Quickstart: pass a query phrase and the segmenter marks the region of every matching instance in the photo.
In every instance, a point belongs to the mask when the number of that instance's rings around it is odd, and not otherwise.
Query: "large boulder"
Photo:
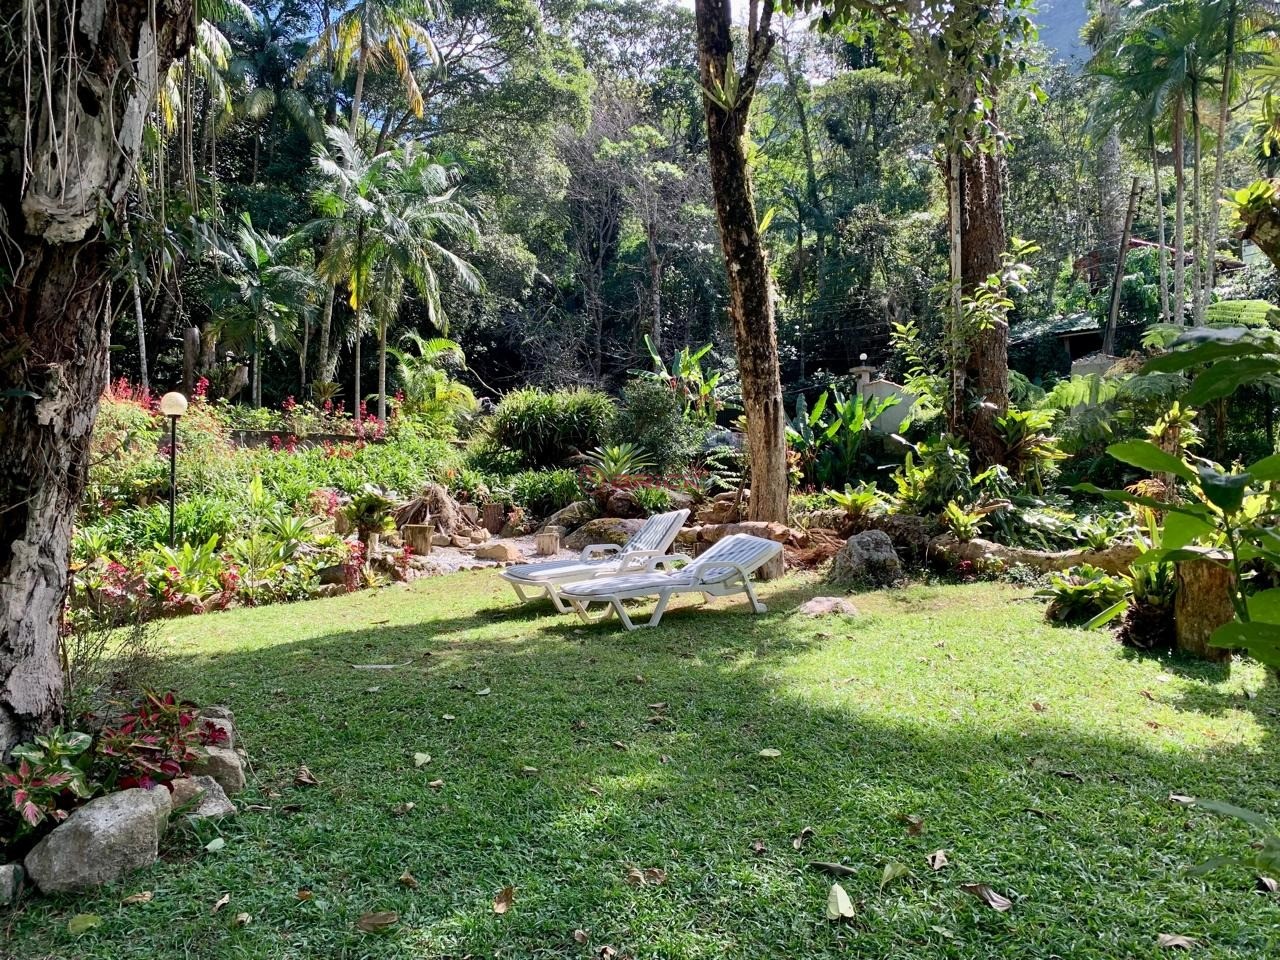
[[[792,529],[781,523],[769,521],[744,521],[742,522],[702,526],[699,535],[700,539],[708,543],[714,543],[728,536],[736,534],[747,534],[771,540],[775,542],[801,546],[807,542],[807,533]]]
[[[894,583],[902,578],[902,564],[887,533],[877,530],[868,530],[850,537],[845,544],[833,558],[826,577],[827,582],[847,588],[861,586],[882,586]]]
[[[566,531],[571,532],[596,516],[596,509],[593,503],[586,500],[580,500],[572,503],[554,513],[545,520],[543,528],[555,526],[565,528]]]
[[[170,792],[162,786],[151,789],[133,788],[94,799],[74,812],[34,847],[25,859],[26,872],[38,888],[45,893],[66,892],[91,888],[118,881],[128,873],[157,861],[159,840],[165,831],[171,809]]]
[[[615,489],[610,492],[603,512],[609,517],[616,517],[633,519],[645,517],[647,512],[632,491],[627,489]]]
[[[643,520],[605,517],[589,521],[570,534],[564,544],[566,549],[578,551],[591,544],[625,544],[643,525]]]

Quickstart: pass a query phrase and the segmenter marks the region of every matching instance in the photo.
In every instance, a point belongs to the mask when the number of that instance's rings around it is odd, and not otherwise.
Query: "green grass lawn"
[[[541,605],[520,608],[489,570],[329,600],[190,618],[163,624],[174,685],[193,700],[230,704],[254,765],[244,813],[220,826],[226,846],[206,853],[214,828],[171,830],[162,863],[93,898],[32,898],[0,918],[0,953],[26,958],[588,958],[612,946],[619,957],[1122,958],[1161,956],[1160,932],[1199,938],[1196,957],[1280,956],[1280,905],[1243,872],[1193,878],[1186,867],[1249,844],[1247,828],[1169,802],[1170,792],[1220,798],[1279,814],[1278,694],[1253,663],[1223,667],[1131,656],[1104,634],[1047,627],[1028,591],[999,585],[923,586],[860,596],[859,619],[802,619],[791,611],[817,587],[795,578],[764,588],[770,614],[751,617],[740,602],[672,612],[659,629],[623,635],[611,624],[588,628]],[[859,916],[839,926],[823,918],[830,878],[805,867],[809,861],[842,861],[856,872],[843,880]],[[959,890],[963,883],[986,883],[1015,902],[999,914]],[[358,932],[357,918],[373,910],[397,910],[400,923],[382,935]],[[74,939],[65,928],[75,912],[100,913],[102,925]],[[631,885],[630,868],[665,870],[665,883]],[[879,888],[885,863],[907,864],[913,875]],[[508,884],[516,889],[511,910],[496,915],[493,898]],[[925,857],[944,848],[950,865],[934,873]],[[293,785],[304,763],[320,785]],[[370,663],[406,664],[391,672],[352,669]],[[152,901],[125,907],[123,897],[146,890]],[[904,817],[924,819],[915,836]],[[408,870],[416,890],[397,881]]]

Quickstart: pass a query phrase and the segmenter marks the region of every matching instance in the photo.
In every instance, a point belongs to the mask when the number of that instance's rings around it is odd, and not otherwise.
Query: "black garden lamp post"
[[[176,431],[178,419],[186,412],[188,404],[187,398],[181,393],[175,391],[164,394],[159,403],[159,411],[170,419],[170,476],[169,499],[169,545],[171,549],[175,544],[176,465],[176,452],[177,446]]]

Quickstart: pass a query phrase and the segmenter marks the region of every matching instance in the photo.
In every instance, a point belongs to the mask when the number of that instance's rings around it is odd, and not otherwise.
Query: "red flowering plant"
[[[148,788],[161,784],[168,786],[172,780],[182,777],[193,764],[206,757],[205,747],[223,745],[226,741],[226,731],[208,721],[200,722],[196,706],[178,700],[173,692],[161,694],[148,692],[114,723],[103,728],[98,738],[97,757],[103,780],[108,789],[123,789],[136,786]]]
[[[17,831],[20,835],[29,832],[48,820],[59,822],[65,819],[75,806],[92,795],[93,789],[86,776],[87,750],[91,742],[90,734],[57,728],[50,732],[13,748],[11,757],[17,762],[15,767],[0,765],[0,796],[5,810],[15,813],[19,822]]]

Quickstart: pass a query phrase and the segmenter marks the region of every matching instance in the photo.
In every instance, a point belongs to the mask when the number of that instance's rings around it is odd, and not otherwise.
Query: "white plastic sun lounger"
[[[706,597],[745,594],[755,612],[762,613],[768,609],[758,599],[752,586],[751,574],[782,551],[782,545],[767,539],[745,534],[734,534],[715,543],[700,556],[676,572],[660,573],[657,568],[679,558],[663,557],[650,559],[645,572],[591,580],[568,585],[561,590],[561,599],[566,600],[585,622],[599,622],[615,612],[627,630],[658,625],[671,597],[679,593],[701,593]],[[648,622],[637,625],[631,621],[622,601],[657,596],[657,606]],[[602,611],[593,614],[589,607],[598,603],[606,605]]]
[[[500,576],[512,585],[521,602],[527,602],[546,595],[560,612],[571,612],[571,608],[561,601],[560,592],[564,585],[590,579],[652,569],[649,561],[664,558],[689,514],[689,510],[683,509],[650,516],[640,529],[622,546],[614,544],[592,544],[584,548],[578,558],[574,559],[517,565],[504,569]]]

